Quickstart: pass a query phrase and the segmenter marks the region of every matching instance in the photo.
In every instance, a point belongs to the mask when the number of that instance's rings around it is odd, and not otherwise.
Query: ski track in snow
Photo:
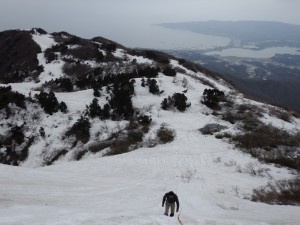
[[[0,164],[0,225],[136,225],[171,225],[180,224],[176,217],[172,218],[163,215],[164,210],[161,206],[162,197],[167,192],[171,190],[178,194],[180,205],[180,220],[186,225],[299,225],[300,207],[288,206],[277,206],[251,202],[247,198],[254,188],[267,184],[269,177],[260,177],[237,172],[237,165],[242,168],[250,162],[259,163],[255,159],[235,149],[229,144],[212,136],[205,136],[196,130],[208,123],[217,122],[228,125],[229,129],[234,129],[226,121],[216,121],[215,117],[205,115],[205,107],[200,104],[200,95],[206,87],[190,77],[179,74],[174,78],[166,77],[160,74],[157,79],[161,89],[166,91],[160,96],[150,95],[147,88],[142,88],[140,84],[141,80],[136,78],[135,95],[132,102],[152,116],[154,124],[157,128],[164,123],[170,128],[176,130],[176,137],[173,142],[165,145],[159,145],[153,148],[143,148],[121,155],[84,160],[79,162],[64,162],[48,167],[36,168],[14,167]],[[185,94],[193,105],[184,113],[160,110],[161,99],[186,89],[182,87],[182,81],[184,77],[188,80],[189,91]],[[87,90],[74,93],[56,93],[58,100],[66,102],[71,114],[76,122],[78,112],[84,110],[86,104],[93,99],[92,90]],[[54,78],[61,74],[61,63],[47,64],[41,54],[38,59],[45,67],[45,72],[40,76],[41,82],[48,81],[47,74],[54,69]],[[282,179],[292,177],[288,170],[267,165],[260,165],[270,169],[269,173],[277,179]],[[26,95],[40,84],[26,83],[24,84],[11,84],[12,88]],[[55,43],[50,36],[44,36],[34,35],[34,39],[44,50]],[[299,120],[293,124],[280,122],[275,119],[265,117],[265,121],[270,121],[280,127],[284,126],[291,130],[299,125]],[[39,153],[39,145],[36,145],[34,154],[25,165],[29,167]],[[52,119],[56,124],[63,123],[63,118],[59,115],[48,118],[50,124]],[[148,63],[153,61],[140,57],[127,56],[130,60],[135,59],[139,62]],[[215,85],[226,92],[230,91],[227,87],[210,80]],[[117,50],[115,55],[121,58],[126,56],[123,50]],[[171,60],[173,66],[181,67],[177,61]],[[51,127],[47,127],[46,132],[57,132]],[[188,171],[193,174],[187,182]],[[205,77],[201,73],[194,76]],[[252,100],[252,104],[260,105]]]

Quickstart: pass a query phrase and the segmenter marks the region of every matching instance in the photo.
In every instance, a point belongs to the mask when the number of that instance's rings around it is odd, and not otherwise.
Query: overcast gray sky
[[[142,39],[142,33],[152,24],[168,22],[193,21],[214,20],[256,20],[279,21],[291,23],[300,25],[300,0],[0,0],[0,31],[9,29],[40,27],[50,32],[59,31],[63,30],[79,36],[90,38],[96,36],[103,36],[129,45],[134,36],[140,36]]]

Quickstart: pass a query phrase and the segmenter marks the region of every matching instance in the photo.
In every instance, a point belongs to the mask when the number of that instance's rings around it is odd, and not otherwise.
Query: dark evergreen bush
[[[54,80],[52,80],[44,84],[43,86],[46,87],[50,88],[50,90],[60,92],[69,92],[73,91],[73,84],[70,78],[58,78],[53,81]]]
[[[89,112],[89,115],[91,118],[100,117],[101,112],[101,108],[98,103],[98,101],[95,97],[92,102],[89,106],[88,108]]]
[[[173,107],[176,107],[179,111],[183,112],[187,109],[186,108],[190,106],[189,102],[188,104],[187,101],[187,97],[182,93],[174,93],[172,97],[168,96],[168,98],[166,98],[162,101],[161,106],[163,110],[167,110]]]
[[[41,137],[45,137],[45,131],[43,127],[40,127],[39,132],[41,136]]]
[[[7,107],[10,103],[14,103],[17,106],[21,108],[25,108],[25,99],[26,99],[24,95],[17,92],[13,92],[11,88],[11,86],[7,86],[9,87],[0,87],[0,110]]]
[[[102,44],[101,47],[102,50],[105,50],[109,52],[115,52],[117,47],[116,44],[112,43],[104,43],[106,44]]]
[[[138,123],[142,125],[143,126],[149,126],[152,120],[151,116],[143,115],[139,116],[137,119]]]
[[[154,79],[149,79],[149,81],[147,81],[148,87],[149,85],[149,92],[156,95],[160,94],[159,86],[157,85],[157,81]]]
[[[42,91],[41,90],[40,94],[36,94],[35,96],[43,109],[45,110],[45,112],[51,115],[59,110],[63,111],[61,112],[66,112],[67,108],[66,104],[64,102],[60,103],[58,101],[54,93],[52,92],[47,93]]]
[[[187,97],[182,93],[175,93],[172,98],[174,99],[174,105],[179,111],[184,112],[189,105],[187,103]]]
[[[66,106],[65,102],[62,101],[59,105],[59,110],[64,113],[68,112],[67,111],[67,104]]]
[[[169,98],[164,98],[164,99],[161,104],[161,106],[163,110],[167,110],[171,108],[174,104],[174,103],[170,96],[167,97]]]
[[[141,81],[141,86],[144,87],[146,86],[145,79],[143,77]]]
[[[176,70],[168,66],[163,69],[163,74],[167,76],[175,77],[176,75]]]
[[[218,108],[220,100],[221,101],[223,101],[225,96],[223,91],[219,91],[218,89],[205,89],[203,93],[203,99],[204,100],[200,101],[208,107],[214,109]]]
[[[90,129],[91,125],[88,118],[82,117],[79,119],[78,119],[76,123],[71,127],[69,131],[67,131],[66,135],[69,136],[75,136],[76,138],[76,140],[80,141],[85,144],[86,143],[89,141],[90,137]]]
[[[73,86],[72,82],[70,78],[58,78],[60,79],[56,79],[55,82],[62,91],[70,92],[73,91]]]
[[[124,79],[125,80],[116,80],[114,84],[113,85],[112,94],[110,102],[110,106],[113,111],[112,114],[112,119],[116,120],[123,119],[128,120],[133,117],[134,111],[131,98],[134,93],[134,82],[133,80],[129,81]]]
[[[165,64],[169,64],[170,63],[169,56],[164,53],[158,51],[150,50],[145,50],[144,52],[143,50],[143,55],[147,58],[151,59],[159,63]]]
[[[93,88],[93,93],[94,97],[100,97],[100,92],[97,88]]]
[[[47,48],[44,53],[44,57],[46,58],[46,63],[49,63],[55,60],[57,60],[57,56],[53,50],[52,48]]]
[[[159,68],[147,66],[148,67],[143,67],[138,69],[137,74],[138,72],[138,76],[137,77],[155,78],[158,76]]]

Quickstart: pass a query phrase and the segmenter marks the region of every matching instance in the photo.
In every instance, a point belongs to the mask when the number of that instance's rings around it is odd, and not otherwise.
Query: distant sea
[[[229,56],[239,57],[254,58],[270,58],[276,55],[277,54],[285,54],[296,55],[300,55],[300,49],[296,48],[286,47],[271,47],[273,48],[268,48],[260,50],[247,49],[243,48],[232,48],[224,49],[220,51],[213,51],[205,53],[206,55],[210,55]]]

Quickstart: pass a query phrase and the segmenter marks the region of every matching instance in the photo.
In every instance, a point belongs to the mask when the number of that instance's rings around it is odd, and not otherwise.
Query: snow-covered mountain
[[[278,196],[268,200],[272,203],[297,205],[299,201],[300,118],[296,113],[247,99],[215,74],[192,63],[153,50],[134,50],[100,37],[88,40],[63,32],[49,34],[40,28],[26,31],[8,31],[0,33],[0,82],[0,115],[1,119],[0,134],[0,225],[25,224],[150,224],[206,224],[299,224],[300,207],[294,206],[277,206],[254,202],[249,200],[267,201],[263,192],[274,188]],[[176,218],[164,217],[161,202],[162,195],[171,189],[178,194],[182,208]],[[290,198],[283,199],[279,192],[288,187]],[[268,184],[268,188],[259,189]]]

